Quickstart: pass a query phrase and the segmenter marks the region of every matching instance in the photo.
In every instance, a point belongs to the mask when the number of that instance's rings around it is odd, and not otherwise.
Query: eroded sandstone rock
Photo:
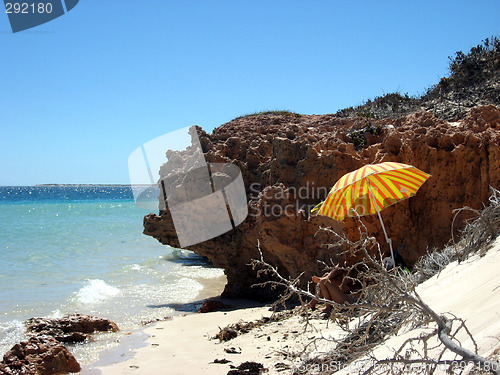
[[[89,315],[77,314],[73,314],[60,318],[31,318],[25,322],[27,334],[33,336],[39,336],[44,335],[51,336],[61,342],[81,342],[86,340],[89,334],[99,331],[104,332],[108,331],[115,332],[119,330],[116,324],[108,319],[101,318]]]
[[[67,348],[54,338],[49,336],[42,336],[38,337],[32,337],[28,340],[17,344],[9,351],[4,355],[3,360],[0,364],[0,374],[5,375],[42,375],[61,374],[78,372],[81,370],[80,366],[73,355],[69,352]]]
[[[228,281],[223,296],[259,298],[274,297],[275,291],[250,287],[254,283],[262,281],[248,264],[258,256],[257,239],[265,259],[276,267],[285,276],[295,277],[304,271],[304,286],[311,276],[323,272],[323,267],[317,260],[329,263],[347,260],[340,255],[342,247],[336,245],[335,231],[345,233],[354,240],[358,235],[357,223],[351,218],[339,224],[330,218],[311,216],[310,209],[325,197],[331,187],[342,175],[370,163],[392,161],[410,164],[432,175],[414,197],[383,210],[382,214],[388,232],[406,265],[411,266],[429,249],[441,246],[449,241],[452,231],[460,231],[466,218],[460,213],[452,229],[453,210],[466,206],[480,208],[488,199],[490,186],[500,188],[500,109],[494,106],[476,107],[460,122],[450,123],[438,119],[429,112],[420,112],[397,119],[339,118],[334,115],[289,116],[285,115],[259,115],[236,119],[215,129],[211,135],[199,130],[200,140],[208,162],[233,163],[240,167],[246,188],[250,214],[244,222],[235,229],[218,237],[190,247],[197,254],[208,257],[215,266],[224,268]],[[155,214],[151,213],[144,218],[144,233],[153,236],[163,243],[176,247],[178,243],[171,216],[167,209]],[[378,238],[384,251],[388,250],[376,215],[362,218],[370,233]]]

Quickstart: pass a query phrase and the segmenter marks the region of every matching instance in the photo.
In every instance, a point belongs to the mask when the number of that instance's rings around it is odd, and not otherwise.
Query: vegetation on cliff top
[[[243,115],[236,118],[234,119],[236,120],[238,119],[251,117],[256,116],[262,116],[260,115],[267,116],[284,116],[299,117],[302,115],[300,114],[292,111],[286,110],[265,110],[263,111],[255,112]]]
[[[345,108],[337,111],[336,115],[343,118],[364,117],[370,119],[395,118],[413,113],[422,110],[426,110],[432,112],[439,118],[450,121],[461,119],[472,108],[479,105],[493,104],[500,105],[500,39],[496,37],[487,38],[467,53],[458,50],[453,57],[449,55],[449,76],[441,78],[439,82],[427,89],[422,96],[411,96],[397,92],[390,93],[367,100],[359,106]],[[239,116],[234,120],[256,116],[283,116],[300,117],[301,114],[287,110],[265,110]]]
[[[339,110],[336,114],[340,117],[395,118],[421,110],[427,110],[432,112],[438,117],[447,120],[456,120],[462,118],[474,106],[489,104],[500,105],[500,39],[493,37],[487,38],[478,45],[474,47],[466,54],[460,51],[456,53],[454,57],[449,57],[449,76],[441,78],[440,82],[432,86],[421,96],[411,96],[397,92],[384,95],[367,100],[364,104]]]

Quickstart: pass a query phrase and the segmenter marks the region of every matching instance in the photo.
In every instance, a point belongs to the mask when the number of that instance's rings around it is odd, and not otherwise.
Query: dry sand
[[[211,339],[223,327],[241,320],[248,322],[271,316],[272,311],[267,307],[241,309],[225,312],[215,312],[204,314],[193,314],[154,324],[146,328],[145,333],[149,336],[146,346],[138,349],[132,359],[92,369],[93,375],[98,370],[104,375],[132,374],[136,375],[169,374],[177,375],[190,374],[227,374],[231,365],[237,366],[246,361],[261,362],[269,371],[265,374],[291,374],[293,367],[299,365],[297,359],[293,360],[287,353],[296,353],[303,349],[306,343],[317,337],[339,337],[341,330],[331,321],[312,319],[313,326],[304,326],[303,318],[296,315],[288,319],[277,322],[268,323],[230,341],[221,343],[218,339]],[[450,312],[465,320],[478,345],[479,355],[490,356],[500,345],[500,237],[492,249],[483,257],[475,256],[465,262],[451,264],[439,274],[428,280],[418,287],[418,294],[438,313]],[[408,332],[388,340],[373,352],[378,359],[387,358],[407,337],[418,335],[422,330]],[[321,340],[315,345],[311,345],[307,348],[309,352],[323,352],[329,349],[332,344],[325,340]],[[466,348],[473,348],[472,342],[464,335],[458,336]],[[231,361],[225,364],[213,363],[223,359]],[[356,365],[344,373],[355,373]]]

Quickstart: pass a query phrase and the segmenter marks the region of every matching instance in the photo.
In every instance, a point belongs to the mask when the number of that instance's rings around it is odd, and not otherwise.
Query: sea
[[[117,334],[96,334],[90,342],[74,345],[70,349],[82,366],[87,369],[119,352],[122,358],[144,342],[141,331],[145,323],[163,318],[196,311],[203,299],[220,294],[226,281],[223,270],[213,267],[208,260],[189,251],[162,245],[155,239],[143,234],[143,217],[147,212],[136,206],[130,186],[118,185],[48,185],[44,186],[0,186],[0,357],[17,342],[26,339],[23,322],[30,317],[60,317],[72,313],[90,314],[112,320],[121,328]]]

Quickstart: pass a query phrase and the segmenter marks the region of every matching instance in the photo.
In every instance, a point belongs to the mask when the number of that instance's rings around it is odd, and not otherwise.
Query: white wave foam
[[[86,304],[99,303],[104,301],[109,298],[117,295],[120,293],[120,289],[108,284],[104,281],[99,279],[90,279],[86,281],[86,285],[77,292],[76,299],[81,303]]]
[[[217,278],[224,276],[224,270],[221,268],[212,268],[201,266],[182,266],[177,268],[174,272],[182,277],[194,278],[199,279],[205,279],[207,280]]]
[[[146,268],[138,264],[130,264],[132,265],[127,265],[123,267],[123,269],[125,272],[136,271],[144,271],[142,270]]]
[[[180,303],[187,303],[191,301],[196,298],[196,297],[203,288],[203,285],[195,280],[188,278],[180,278],[177,283],[169,285],[167,287],[168,294],[171,300]]]
[[[53,311],[49,316],[49,318],[62,318],[63,316],[63,314],[61,310],[57,309]]]
[[[7,322],[0,323],[0,354],[4,353],[12,348],[15,343],[22,341],[25,337],[24,333],[25,329],[24,323],[19,320],[15,319]]]

